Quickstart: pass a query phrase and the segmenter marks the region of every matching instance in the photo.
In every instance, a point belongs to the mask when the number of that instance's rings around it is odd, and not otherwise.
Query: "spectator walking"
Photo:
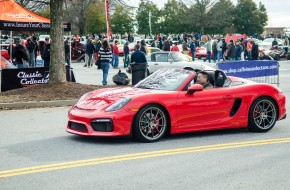
[[[44,67],[50,67],[50,40],[47,36],[45,39],[45,43],[43,49],[42,54],[41,56],[44,61]]]
[[[99,51],[99,55],[98,59],[100,60],[101,66],[103,73],[103,78],[102,83],[103,85],[107,85],[107,78],[110,66],[110,62],[112,58],[112,54],[110,46],[108,41],[106,40],[104,40],[102,44],[102,46]]]

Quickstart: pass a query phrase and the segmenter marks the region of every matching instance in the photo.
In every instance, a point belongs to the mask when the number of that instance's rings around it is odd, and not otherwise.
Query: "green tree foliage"
[[[133,32],[134,30],[134,25],[133,20],[130,14],[130,10],[129,9],[122,6],[116,6],[115,11],[110,20],[110,24],[112,29],[112,32],[116,34],[120,34],[122,35],[126,33],[127,32]]]
[[[231,0],[220,0],[215,4],[213,5],[209,12],[209,25],[207,26],[206,27],[208,33],[221,34],[227,33],[232,31],[232,33],[234,29],[233,27],[233,23],[235,16],[235,7]]]
[[[50,8],[48,7],[44,9],[40,12],[37,12],[37,15],[38,13],[41,17],[42,16],[46,18],[50,18]]]
[[[195,30],[200,29],[201,32],[204,33],[206,28],[210,26],[210,18],[209,13],[214,4],[215,3],[210,0],[194,0],[194,2],[191,6],[189,10],[189,16],[188,20]]]
[[[140,34],[144,34],[146,35],[150,33],[149,22],[149,11],[151,11],[151,24],[152,34],[155,34],[160,33],[160,12],[156,5],[151,2],[144,2],[142,1],[139,5],[139,6],[136,17],[138,31],[136,31]]]
[[[190,27],[183,21],[185,21],[187,17],[188,9],[185,4],[181,1],[171,0],[169,0],[161,11],[161,15],[162,21],[160,24],[161,28],[160,32],[163,33],[167,34],[170,33],[181,33],[187,31]]]
[[[98,1],[91,6],[86,15],[86,19],[85,28],[86,33],[90,33],[97,34],[104,32],[106,32],[106,21],[105,10],[103,4],[103,3]]]
[[[267,24],[268,18],[267,11],[265,7],[265,5],[260,2],[259,5],[259,10],[258,8],[260,21],[259,23],[260,25],[259,31],[256,32],[261,33],[264,31],[264,28]]]
[[[251,0],[239,0],[236,9],[236,14],[234,22],[236,28],[238,33],[246,33],[247,35],[251,35],[255,33],[262,33],[267,21],[267,17],[264,16],[267,15],[266,10],[264,6],[262,6],[258,9],[256,4]]]

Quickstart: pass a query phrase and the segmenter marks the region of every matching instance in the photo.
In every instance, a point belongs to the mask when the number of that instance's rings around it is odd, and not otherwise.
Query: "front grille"
[[[74,122],[70,122],[70,127],[71,129],[83,132],[88,132],[87,127],[83,124]]]
[[[112,132],[113,130],[113,123],[111,119],[95,119],[97,120],[93,120],[91,123],[92,127],[94,131],[103,132]]]

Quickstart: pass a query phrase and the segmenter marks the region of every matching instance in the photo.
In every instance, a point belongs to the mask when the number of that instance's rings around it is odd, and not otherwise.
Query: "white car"
[[[37,41],[45,41],[45,38],[50,38],[50,35],[39,35],[39,40]]]
[[[146,57],[148,64],[147,70],[147,74],[151,74],[159,69],[164,68],[181,68],[195,70],[195,69],[202,70],[213,70],[214,68],[210,66],[206,65],[202,63],[198,63],[190,61],[188,61],[188,58],[183,54],[179,52],[157,52],[151,54]]]
[[[261,46],[268,46],[266,45],[271,46],[272,46],[272,42],[274,41],[274,38],[267,38],[262,41],[263,42],[257,43]],[[278,45],[281,46],[283,45],[283,41],[281,39],[277,39]]]

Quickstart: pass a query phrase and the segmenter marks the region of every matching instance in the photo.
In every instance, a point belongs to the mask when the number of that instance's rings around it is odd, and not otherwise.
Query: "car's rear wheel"
[[[270,98],[266,97],[262,97],[257,99],[256,99],[251,106],[249,112],[249,124],[248,128],[250,131],[259,132],[264,132],[268,131],[273,128],[276,122],[277,118],[277,108],[274,102]]]
[[[166,113],[162,107],[158,105],[148,105],[144,107],[138,112],[134,121],[134,135],[137,140],[144,142],[153,142],[157,141],[163,137],[167,129],[168,123],[167,117]]]

